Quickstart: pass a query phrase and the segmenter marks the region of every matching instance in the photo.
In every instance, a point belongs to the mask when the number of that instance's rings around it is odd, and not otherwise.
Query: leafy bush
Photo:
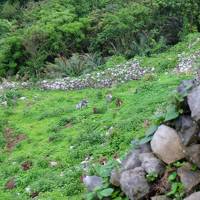
[[[11,28],[11,24],[8,20],[2,19],[0,19],[0,37],[2,37],[9,32]]]
[[[52,77],[53,73],[57,77],[78,75],[94,70],[98,66],[104,63],[105,58],[115,55],[121,55],[128,58],[138,55],[149,55],[160,52],[184,38],[188,33],[200,30],[200,3],[195,0],[159,0],[147,1],[143,0],[139,2],[116,0],[114,3],[107,0],[100,0],[96,1],[90,0],[82,0],[78,2],[74,0],[53,0],[45,1],[23,0],[4,0],[0,6],[0,44],[2,48],[0,50],[0,76],[11,76],[18,73],[25,79],[33,77],[41,77],[45,76]],[[70,62],[73,67],[67,67],[65,61]],[[75,63],[74,58],[82,60]],[[47,63],[54,63],[53,65],[45,64]]]
[[[19,2],[17,1],[13,3],[11,3],[8,1],[4,4],[3,4],[1,12],[0,11],[1,16],[7,19],[11,19],[15,18],[18,14],[19,6]]]
[[[51,77],[58,77],[75,76],[79,76],[83,74],[83,73],[87,73],[97,68],[102,62],[101,63],[101,58],[97,58],[96,56],[87,54],[82,55],[78,54],[73,54],[71,58],[67,59],[64,56],[60,56],[55,59],[55,63],[48,63],[46,68],[45,70],[45,74],[49,75]]]
[[[3,102],[7,102],[7,104],[8,106],[15,105],[17,100],[17,99],[21,97],[21,93],[19,91],[12,89],[14,90],[10,90],[3,92],[4,93],[0,95],[0,103]]]
[[[105,66],[106,68],[113,67],[116,65],[124,63],[126,60],[124,56],[113,56],[109,58],[108,59],[105,64]]]

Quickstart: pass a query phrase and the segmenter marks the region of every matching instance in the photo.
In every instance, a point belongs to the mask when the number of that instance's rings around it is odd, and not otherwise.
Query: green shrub
[[[12,26],[10,22],[9,21],[4,19],[0,19],[0,39],[2,37],[9,32],[10,32],[11,26]]]
[[[83,73],[87,73],[92,71],[96,69],[102,63],[101,58],[96,58],[96,56],[87,54],[82,55],[78,54],[73,54],[71,58],[67,59],[64,56],[60,56],[55,59],[55,63],[48,63],[46,68],[45,70],[45,74],[49,75],[51,77],[58,77],[75,76],[79,76],[83,74]]]
[[[6,1],[5,4],[4,3],[0,12],[0,15],[5,18],[8,19],[12,19],[16,17],[18,15],[20,7],[19,2],[17,1],[13,3],[9,2],[11,1]]]
[[[162,52],[170,46],[175,44],[185,37],[189,33],[200,30],[200,3],[195,0],[159,0],[149,1],[143,0],[139,2],[117,0],[113,2],[106,0],[82,0],[78,2],[74,0],[53,0],[45,1],[23,0],[8,0],[2,2],[0,6],[0,43],[1,47],[0,52],[0,76],[10,76],[18,74],[25,79],[34,77],[38,78],[49,77],[78,76],[96,69],[96,68],[104,63],[105,58],[115,55],[120,55],[127,58],[131,58],[136,55],[144,56]],[[108,66],[118,63],[118,58],[108,62]],[[66,61],[71,64],[66,66]],[[72,59],[77,59],[77,63]]]
[[[124,63],[126,60],[124,56],[113,56],[109,58],[108,59],[105,64],[106,69],[107,68],[116,66],[116,65]]]

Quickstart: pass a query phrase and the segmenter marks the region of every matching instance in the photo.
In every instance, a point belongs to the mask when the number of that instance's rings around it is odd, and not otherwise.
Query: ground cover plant
[[[94,163],[98,163],[102,157],[112,160],[115,155],[121,156],[130,148],[130,144],[133,138],[139,138],[143,136],[146,128],[145,121],[151,121],[155,108],[163,103],[165,103],[170,94],[171,90],[175,88],[179,82],[188,77],[182,76],[178,77],[174,75],[169,77],[162,74],[151,80],[134,81],[116,88],[95,90],[91,89],[70,92],[60,91],[41,91],[36,89],[17,91],[22,97],[25,96],[26,100],[16,99],[16,103],[6,108],[1,108],[1,118],[5,121],[1,130],[1,136],[6,138],[3,144],[7,144],[9,139],[4,136],[9,130],[13,140],[20,134],[26,135],[22,141],[14,143],[11,149],[7,146],[1,149],[1,167],[0,172],[2,178],[0,182],[1,188],[1,198],[11,199],[16,196],[20,199],[28,199],[32,195],[39,193],[40,199],[57,198],[81,199],[84,191],[84,188],[80,180],[83,173],[81,162],[91,155]],[[115,101],[108,103],[105,99],[106,93],[112,93],[113,96],[122,100],[123,104],[118,108]],[[87,108],[80,110],[75,110],[76,103],[83,99],[88,99],[89,103]],[[17,187],[12,190],[5,189],[5,185],[9,180],[13,180]],[[31,163],[28,169],[24,171],[23,164],[27,162]],[[113,127],[113,132],[110,136],[106,134],[111,127]],[[94,108],[101,110],[97,113],[94,113]]]
[[[155,121],[154,114],[166,109],[167,113],[164,120],[168,121],[178,116],[175,107],[166,107],[170,101],[172,92],[183,80],[191,78],[194,74],[200,76],[199,66],[200,48],[200,1],[193,0],[79,0],[0,0],[0,148],[0,200],[27,200],[31,199],[46,200],[93,200],[97,195],[100,200],[106,197],[117,200],[128,200],[122,194],[120,190],[110,186],[108,179],[110,172],[133,146],[138,142],[146,142],[151,137],[152,128],[149,137],[143,138],[150,125]],[[102,176],[105,182],[102,187],[88,193],[83,183],[84,176],[88,174]],[[172,174],[169,178],[172,186],[169,196],[182,199],[182,185],[177,182],[177,174]],[[97,82],[101,82],[107,76],[111,84],[101,84],[102,88],[93,88]],[[157,174],[148,173],[146,177],[151,184],[158,178]],[[94,82],[82,87],[79,80],[86,80],[89,76]],[[7,89],[6,84],[22,85],[25,81],[27,87],[14,87]],[[59,80],[67,85],[71,80],[75,86],[61,88]],[[126,79],[126,69],[132,72],[133,78]],[[132,66],[137,63],[137,68],[126,68],[127,62]],[[56,87],[41,87],[50,82]],[[175,163],[175,168],[183,164]]]
[[[156,59],[152,58],[140,57],[137,58],[140,62],[150,67],[155,66],[155,72],[150,75],[145,75],[141,80],[133,81],[117,86],[111,88],[97,89],[88,89],[73,91],[45,91],[37,88],[27,89],[13,89],[5,91],[1,94],[1,103],[7,101],[7,105],[1,104],[0,114],[1,122],[0,124],[1,154],[0,160],[1,164],[0,172],[1,176],[0,185],[1,190],[0,195],[0,199],[29,199],[38,195],[40,199],[80,199],[84,198],[85,189],[82,181],[82,177],[85,173],[84,168],[85,163],[89,158],[95,166],[101,166],[102,162],[114,160],[123,157],[130,147],[133,140],[142,138],[150,123],[154,120],[153,116],[157,109],[165,107],[173,89],[184,79],[190,78],[192,74],[178,75],[173,72],[173,68],[178,64],[178,55],[186,49],[185,54],[188,55],[192,54],[199,49],[198,34],[188,36],[184,42],[180,43],[165,53],[157,55]],[[83,99],[88,100],[88,106],[82,109],[76,109],[76,105]],[[165,60],[169,60],[172,58],[168,68],[159,63],[157,63],[158,59],[165,64]],[[113,96],[112,100],[108,101],[106,97],[109,93]],[[153,175],[149,175],[149,180],[155,179]],[[192,48],[185,48],[190,44],[194,44]]]

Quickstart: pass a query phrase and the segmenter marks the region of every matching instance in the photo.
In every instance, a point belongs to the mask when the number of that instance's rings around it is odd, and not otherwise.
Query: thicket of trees
[[[175,44],[190,32],[200,31],[200,1],[194,0],[77,0],[1,0],[0,11],[0,76],[11,76],[17,74],[25,79],[32,77],[40,78],[48,75],[48,70],[56,70],[55,63],[61,63],[61,68],[73,67],[69,59],[80,59],[76,64],[81,67],[84,65],[83,69],[97,67],[105,62],[106,58],[113,55],[128,58],[138,55],[145,55],[150,56],[151,54],[161,52],[169,46]]]

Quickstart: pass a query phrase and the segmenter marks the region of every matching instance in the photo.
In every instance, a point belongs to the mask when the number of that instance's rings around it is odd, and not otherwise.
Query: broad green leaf
[[[158,127],[157,125],[154,125],[150,126],[147,130],[145,134],[147,136],[151,136],[152,135],[157,131]]]
[[[86,195],[86,200],[93,200],[95,196],[96,195],[92,192],[91,192],[87,194]]]
[[[175,119],[179,116],[179,114],[176,109],[176,106],[175,105],[171,105],[167,107],[167,112],[165,118],[165,122]]]
[[[139,145],[145,144],[151,141],[153,137],[154,136],[148,136],[144,137],[143,139],[141,139],[139,144],[141,144]]]
[[[107,188],[103,190],[98,193],[103,197],[108,197],[112,195],[110,194],[112,194],[114,190],[111,188]]]
[[[177,173],[175,172],[173,172],[168,178],[169,181],[171,182],[175,180],[177,176]]]

